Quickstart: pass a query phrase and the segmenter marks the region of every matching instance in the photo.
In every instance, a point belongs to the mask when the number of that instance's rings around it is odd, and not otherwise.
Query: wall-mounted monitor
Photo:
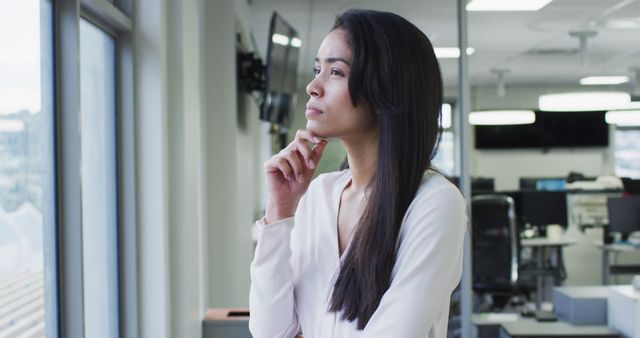
[[[475,148],[480,149],[506,149],[529,148],[540,148],[544,149],[562,147],[607,147],[609,143],[609,127],[605,120],[605,111],[562,112],[536,111],[536,119],[534,123],[523,125],[481,125],[475,126]]]
[[[263,97],[260,114],[260,118],[265,121],[271,122],[280,126],[280,132],[286,133],[287,129],[291,126],[291,112],[295,107],[295,101],[297,72],[301,41],[295,29],[284,20],[281,16],[274,12],[270,21],[269,36],[266,60],[266,85],[263,93]]]

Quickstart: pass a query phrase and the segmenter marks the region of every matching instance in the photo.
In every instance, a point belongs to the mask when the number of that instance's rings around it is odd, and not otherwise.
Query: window
[[[0,139],[0,337],[42,337],[56,330],[55,266],[54,261],[55,234],[53,141],[52,7],[50,1],[30,0],[17,1],[0,0],[0,44],[3,48],[0,54]]]
[[[455,176],[454,155],[455,157],[454,146],[454,135],[452,131],[448,130],[443,130],[437,153],[433,161],[436,166],[445,174],[449,176]]]
[[[117,132],[119,126],[132,124],[132,96],[116,97],[121,83],[132,84],[131,20],[110,0],[66,0],[53,2],[49,0],[0,0],[0,184],[0,337],[136,337],[137,308],[135,301],[120,295],[131,295],[135,287],[135,218],[131,206],[119,207],[120,199],[135,200],[131,188],[119,194],[117,176],[131,182],[135,169],[133,155],[122,156],[117,145],[134,139],[132,128]],[[119,2],[128,14],[133,2],[128,0]],[[102,29],[80,18],[86,17],[101,24]],[[123,223],[127,225],[125,237],[119,231]]]
[[[614,147],[615,165],[615,174],[620,177],[640,178],[640,129],[619,129],[615,131]]]
[[[455,163],[454,159],[455,155],[454,146],[454,136],[452,126],[452,106],[448,103],[444,103],[442,106],[442,115],[441,119],[442,133],[441,138],[436,155],[433,160],[434,165],[445,174],[451,176],[455,176]]]

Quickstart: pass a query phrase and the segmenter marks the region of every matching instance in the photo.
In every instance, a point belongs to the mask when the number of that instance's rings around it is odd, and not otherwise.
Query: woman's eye
[[[331,75],[342,76],[343,74],[341,70],[336,69],[332,69],[331,71]]]
[[[314,67],[313,69],[313,73],[316,74],[316,75],[320,73],[320,69],[318,67]]]

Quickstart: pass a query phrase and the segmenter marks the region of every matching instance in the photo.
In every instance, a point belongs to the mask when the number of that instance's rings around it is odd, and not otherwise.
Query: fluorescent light
[[[467,4],[466,9],[469,11],[537,11],[552,1],[550,0],[473,0]]]
[[[539,109],[546,111],[582,111],[605,110],[627,109],[630,103],[630,94],[623,92],[571,92],[573,93],[549,94],[539,96]]]
[[[298,48],[300,48],[302,44],[302,41],[298,38],[295,37],[291,39],[291,46]]]
[[[627,18],[608,19],[603,21],[599,21],[597,24],[600,26],[611,29],[636,29],[640,28],[640,18],[636,17],[631,17]]]
[[[609,124],[614,124],[620,126],[640,126],[640,110],[621,110],[619,111],[608,111],[605,116],[605,121]]]
[[[581,85],[614,85],[626,83],[630,80],[628,76],[590,76],[581,79],[580,82]]]
[[[19,120],[11,119],[0,119],[0,132],[21,132],[23,131],[25,126],[23,121]]]
[[[435,49],[434,47],[435,53],[437,58],[457,58],[461,55],[460,54],[459,48],[455,47],[436,47]],[[475,49],[472,47],[468,47],[467,50],[467,55],[470,55],[474,53]]]
[[[289,38],[286,36],[281,34],[277,34],[277,33],[272,35],[272,41],[273,43],[281,45],[286,46],[289,44]]]
[[[535,122],[536,118],[534,112],[530,110],[496,110],[492,111],[481,111],[471,112],[469,116],[469,123],[473,125],[514,125],[531,124]]]
[[[446,103],[444,103],[443,105],[442,103],[441,116],[441,125],[442,129],[446,129],[451,128],[452,121],[451,116],[452,108],[450,104]]]

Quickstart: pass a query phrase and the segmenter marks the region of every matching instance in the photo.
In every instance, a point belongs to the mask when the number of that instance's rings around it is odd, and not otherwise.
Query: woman
[[[258,226],[260,230],[254,259],[251,266],[250,329],[254,337],[293,337],[301,330],[305,338],[350,337],[446,337],[450,295],[459,282],[462,268],[463,237],[466,227],[465,202],[456,187],[430,167],[439,139],[440,108],[442,103],[442,82],[438,63],[429,40],[419,29],[401,17],[391,13],[351,9],[337,18],[333,28],[322,42],[315,60],[315,76],[308,86],[307,121],[306,130],[299,130],[293,142],[265,163],[268,193],[266,213]],[[321,138],[339,139],[346,150],[349,169],[321,175],[310,182],[326,144]]]

